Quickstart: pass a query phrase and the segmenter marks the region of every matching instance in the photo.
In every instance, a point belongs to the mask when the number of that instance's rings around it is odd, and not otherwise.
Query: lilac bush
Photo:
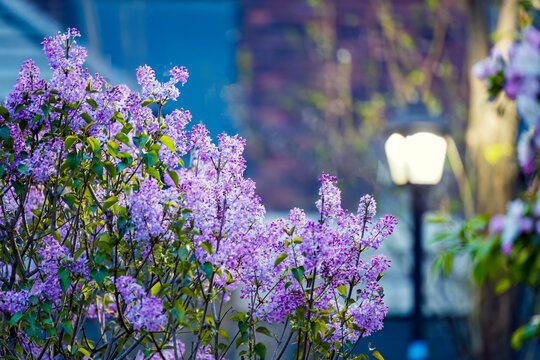
[[[87,51],[76,43],[81,34],[74,28],[64,33],[45,39],[42,44],[53,73],[51,80],[40,79],[39,70],[30,59],[21,66],[18,80],[0,108],[0,246],[0,306],[2,326],[0,330],[0,357],[8,359],[219,359],[235,354],[251,358],[283,358],[286,349],[295,343],[296,358],[358,358],[353,354],[360,339],[382,328],[387,311],[379,281],[391,263],[383,254],[365,255],[367,249],[377,250],[398,224],[392,215],[375,219],[376,202],[369,194],[361,198],[357,213],[343,209],[336,178],[323,173],[317,206],[319,219],[309,219],[302,209],[292,209],[287,219],[265,220],[265,209],[255,191],[255,181],[245,177],[244,138],[220,134],[214,142],[203,124],[188,128],[192,114],[183,108],[164,113],[165,103],[176,100],[189,75],[184,67],[173,67],[169,79],[162,83],[148,65],[137,68],[137,79],[143,90],[135,93],[124,85],[112,85],[83,67]],[[274,354],[266,353],[265,343],[274,343]],[[268,329],[265,324],[279,324],[280,333]],[[236,292],[247,306],[231,301]]]

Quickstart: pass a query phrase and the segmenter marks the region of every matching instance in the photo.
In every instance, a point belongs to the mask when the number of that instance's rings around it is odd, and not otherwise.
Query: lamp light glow
[[[398,185],[403,185],[407,183],[408,179],[407,172],[407,150],[406,138],[402,135],[398,133],[392,133],[385,143],[385,151],[387,159],[389,163],[390,171],[393,182]]]
[[[388,139],[385,144],[385,151],[389,164],[392,180],[398,185],[402,185],[408,182],[415,184],[436,184],[440,181],[442,176],[447,145],[445,138],[430,132],[422,131],[405,137],[398,133],[393,133]]]

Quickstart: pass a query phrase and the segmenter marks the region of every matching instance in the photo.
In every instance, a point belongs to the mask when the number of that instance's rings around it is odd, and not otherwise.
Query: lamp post
[[[422,360],[427,359],[428,353],[427,344],[423,339],[423,317],[422,312],[423,294],[422,287],[423,282],[422,269],[423,256],[422,243],[422,218],[425,211],[425,194],[429,189],[429,185],[434,185],[440,182],[443,171],[447,145],[442,127],[432,121],[416,121],[420,119],[429,119],[425,112],[416,112],[407,114],[410,119],[402,119],[400,126],[395,126],[395,130],[388,138],[385,144],[385,150],[393,182],[397,185],[410,184],[412,195],[411,209],[413,217],[413,249],[414,265],[412,274],[414,286],[414,298],[412,340],[408,350],[408,360]]]

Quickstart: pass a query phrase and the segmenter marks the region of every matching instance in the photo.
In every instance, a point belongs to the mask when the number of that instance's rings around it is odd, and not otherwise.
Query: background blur
[[[472,115],[469,106],[473,101],[469,68],[472,63],[486,56],[490,37],[505,16],[518,18],[518,11],[503,7],[519,1],[441,0],[132,0],[0,0],[0,97],[7,95],[15,81],[19,65],[28,58],[33,58],[46,77],[48,67],[40,45],[42,39],[68,27],[77,27],[84,36],[80,42],[88,48],[90,72],[99,72],[113,84],[125,83],[136,90],[135,68],[144,63],[152,66],[162,76],[175,64],[189,68],[190,78],[176,104],[170,104],[168,111],[182,106],[192,111],[194,122],[203,122],[214,136],[221,132],[238,133],[247,139],[248,176],[252,177],[271,217],[279,215],[295,206],[314,212],[320,172],[325,171],[339,176],[345,207],[355,211],[359,199],[365,192],[374,194],[379,204],[379,215],[390,211],[400,222],[397,232],[382,249],[392,260],[392,267],[384,280],[389,316],[382,331],[371,337],[361,346],[377,347],[387,360],[406,359],[411,336],[412,286],[412,244],[409,188],[392,185],[383,149],[389,125],[405,117],[411,108],[421,108],[425,116],[435,118],[449,130],[463,159],[468,145],[467,124]],[[429,272],[438,248],[431,240],[441,225],[426,221],[424,225],[425,273],[425,315],[430,359],[477,359],[479,338],[474,323],[477,294],[471,287],[466,259],[458,259],[453,274],[444,281]],[[450,213],[459,222],[465,213],[460,179],[447,164],[441,184],[431,187],[426,195],[428,210]],[[487,158],[515,163],[511,148],[503,146],[492,147]],[[520,352],[508,356],[518,359],[540,359],[537,344],[530,344]],[[501,310],[512,314],[513,323],[527,310],[525,299]],[[473,192],[478,211],[488,208]],[[505,163],[503,169],[511,175],[515,166]],[[508,197],[515,191],[515,180],[508,189]],[[467,166],[476,170],[474,158]],[[502,314],[492,312],[494,319]]]

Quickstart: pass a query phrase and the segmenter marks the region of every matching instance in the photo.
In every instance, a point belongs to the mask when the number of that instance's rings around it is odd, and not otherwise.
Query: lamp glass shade
[[[401,134],[395,133],[390,136],[386,142],[385,147],[386,155],[389,163],[392,180],[398,185],[402,185],[408,182],[415,184],[436,184],[441,180],[446,153],[447,144],[444,137],[428,132],[418,132],[405,137]]]
[[[441,136],[427,132],[421,132],[407,136],[407,158],[409,182],[416,184],[436,184],[440,182],[442,176],[447,146],[446,140]]]
[[[407,171],[407,150],[406,138],[402,135],[398,133],[392,133],[385,143],[385,151],[389,166],[392,180],[395,184],[400,185],[406,184],[408,180]]]

